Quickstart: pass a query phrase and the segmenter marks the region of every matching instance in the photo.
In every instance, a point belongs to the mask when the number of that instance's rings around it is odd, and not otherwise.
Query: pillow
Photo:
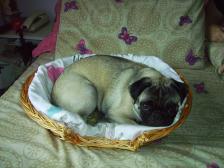
[[[84,54],[90,54],[90,53],[111,55],[118,54],[153,55],[159,57],[175,68],[189,68],[198,69],[203,68],[204,64],[204,6],[204,0],[191,0],[187,1],[173,0],[152,0],[148,1],[142,0],[81,0],[62,0],[61,22],[57,39],[55,58],[59,58],[69,56],[77,53]]]
[[[208,52],[209,58],[212,64],[215,68],[217,72],[222,78],[223,80],[224,78],[224,43],[219,43],[211,42],[207,44],[208,50]]]

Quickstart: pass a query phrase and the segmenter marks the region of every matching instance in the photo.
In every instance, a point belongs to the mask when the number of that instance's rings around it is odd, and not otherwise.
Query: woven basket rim
[[[166,136],[172,132],[176,128],[183,124],[190,112],[192,104],[192,93],[189,87],[189,92],[187,96],[187,100],[185,104],[179,120],[173,125],[169,127],[155,130],[147,131],[137,137],[133,140],[113,140],[105,138],[99,137],[80,136],[79,134],[75,133],[64,125],[58,122],[51,119],[42,113],[36,110],[29,99],[28,94],[29,85],[30,85],[35,74],[35,71],[27,78],[22,87],[20,98],[21,104],[27,115],[33,120],[43,127],[51,131],[55,135],[61,139],[80,146],[92,147],[107,148],[113,148],[124,149],[132,151],[136,151],[139,147],[145,144],[161,138]],[[184,78],[179,72],[179,74],[182,80],[189,86],[188,82]]]

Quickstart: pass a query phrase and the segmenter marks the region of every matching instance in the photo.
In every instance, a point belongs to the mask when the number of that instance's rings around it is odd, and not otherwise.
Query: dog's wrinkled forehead
[[[141,102],[153,101],[158,103],[159,104],[164,103],[162,104],[166,104],[170,102],[177,103],[181,100],[180,96],[176,90],[177,89],[175,89],[169,85],[161,85],[163,86],[155,85],[151,85],[143,90],[140,94],[138,98],[138,101]]]
[[[133,96],[134,101],[137,101],[137,98],[139,101],[143,101],[149,99],[155,99],[155,101],[162,101],[169,100],[177,103],[180,101],[182,102],[186,95],[188,91],[188,90],[185,84],[183,83],[178,82],[172,79],[167,79],[169,78],[161,77],[156,79],[152,79],[147,77],[145,78],[143,78],[133,83],[130,87],[130,91],[132,98]]]

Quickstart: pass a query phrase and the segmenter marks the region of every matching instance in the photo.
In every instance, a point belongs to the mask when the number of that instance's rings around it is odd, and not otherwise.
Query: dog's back
[[[77,73],[81,75],[86,77],[89,81],[91,81],[96,85],[102,89],[107,89],[113,79],[117,78],[117,76],[119,76],[122,71],[128,68],[139,68],[143,66],[144,65],[134,63],[125,59],[120,58],[111,56],[97,55],[98,56],[94,56],[83,59],[71,65],[65,70],[65,74],[68,73]]]
[[[110,56],[94,56],[79,60],[66,68],[63,74],[57,79],[53,88],[52,95],[52,100],[54,104],[63,108],[69,111],[78,113],[83,116],[87,116],[98,107],[98,110],[102,110],[102,104],[104,100],[108,95],[108,90],[110,93],[112,88],[114,91],[114,86],[118,87],[122,87],[118,84],[121,83],[128,86],[128,84],[124,83],[128,77],[126,70],[132,68],[132,71],[129,73],[131,77],[133,74],[133,67],[139,68],[142,65],[134,64],[130,61]],[[126,74],[122,76],[123,72]],[[106,101],[111,101],[107,99]]]

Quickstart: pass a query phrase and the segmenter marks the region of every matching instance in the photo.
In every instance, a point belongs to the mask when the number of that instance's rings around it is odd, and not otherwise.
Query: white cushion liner
[[[59,122],[64,124],[75,132],[83,136],[94,136],[103,137],[116,140],[132,140],[141,134],[146,131],[157,129],[166,128],[164,127],[152,127],[137,125],[120,124],[112,123],[99,123],[95,126],[91,126],[85,123],[81,117],[75,113],[70,112],[55,106],[51,104],[51,92],[53,85],[53,83],[48,76],[48,71],[47,67],[52,66],[62,68],[66,67],[75,61],[88,57],[93,55],[81,55],[77,54],[77,55],[53,61],[39,67],[29,87],[28,94],[30,100],[35,109],[52,119]],[[121,57],[145,64],[150,67],[154,68],[166,76],[180,82],[183,82],[178,75],[172,68],[157,57],[153,56],[135,56],[131,54],[126,55],[115,55]],[[179,111],[176,116],[174,122],[170,126],[174,124],[178,121],[184,105],[186,101],[186,97],[185,100],[179,108]]]

